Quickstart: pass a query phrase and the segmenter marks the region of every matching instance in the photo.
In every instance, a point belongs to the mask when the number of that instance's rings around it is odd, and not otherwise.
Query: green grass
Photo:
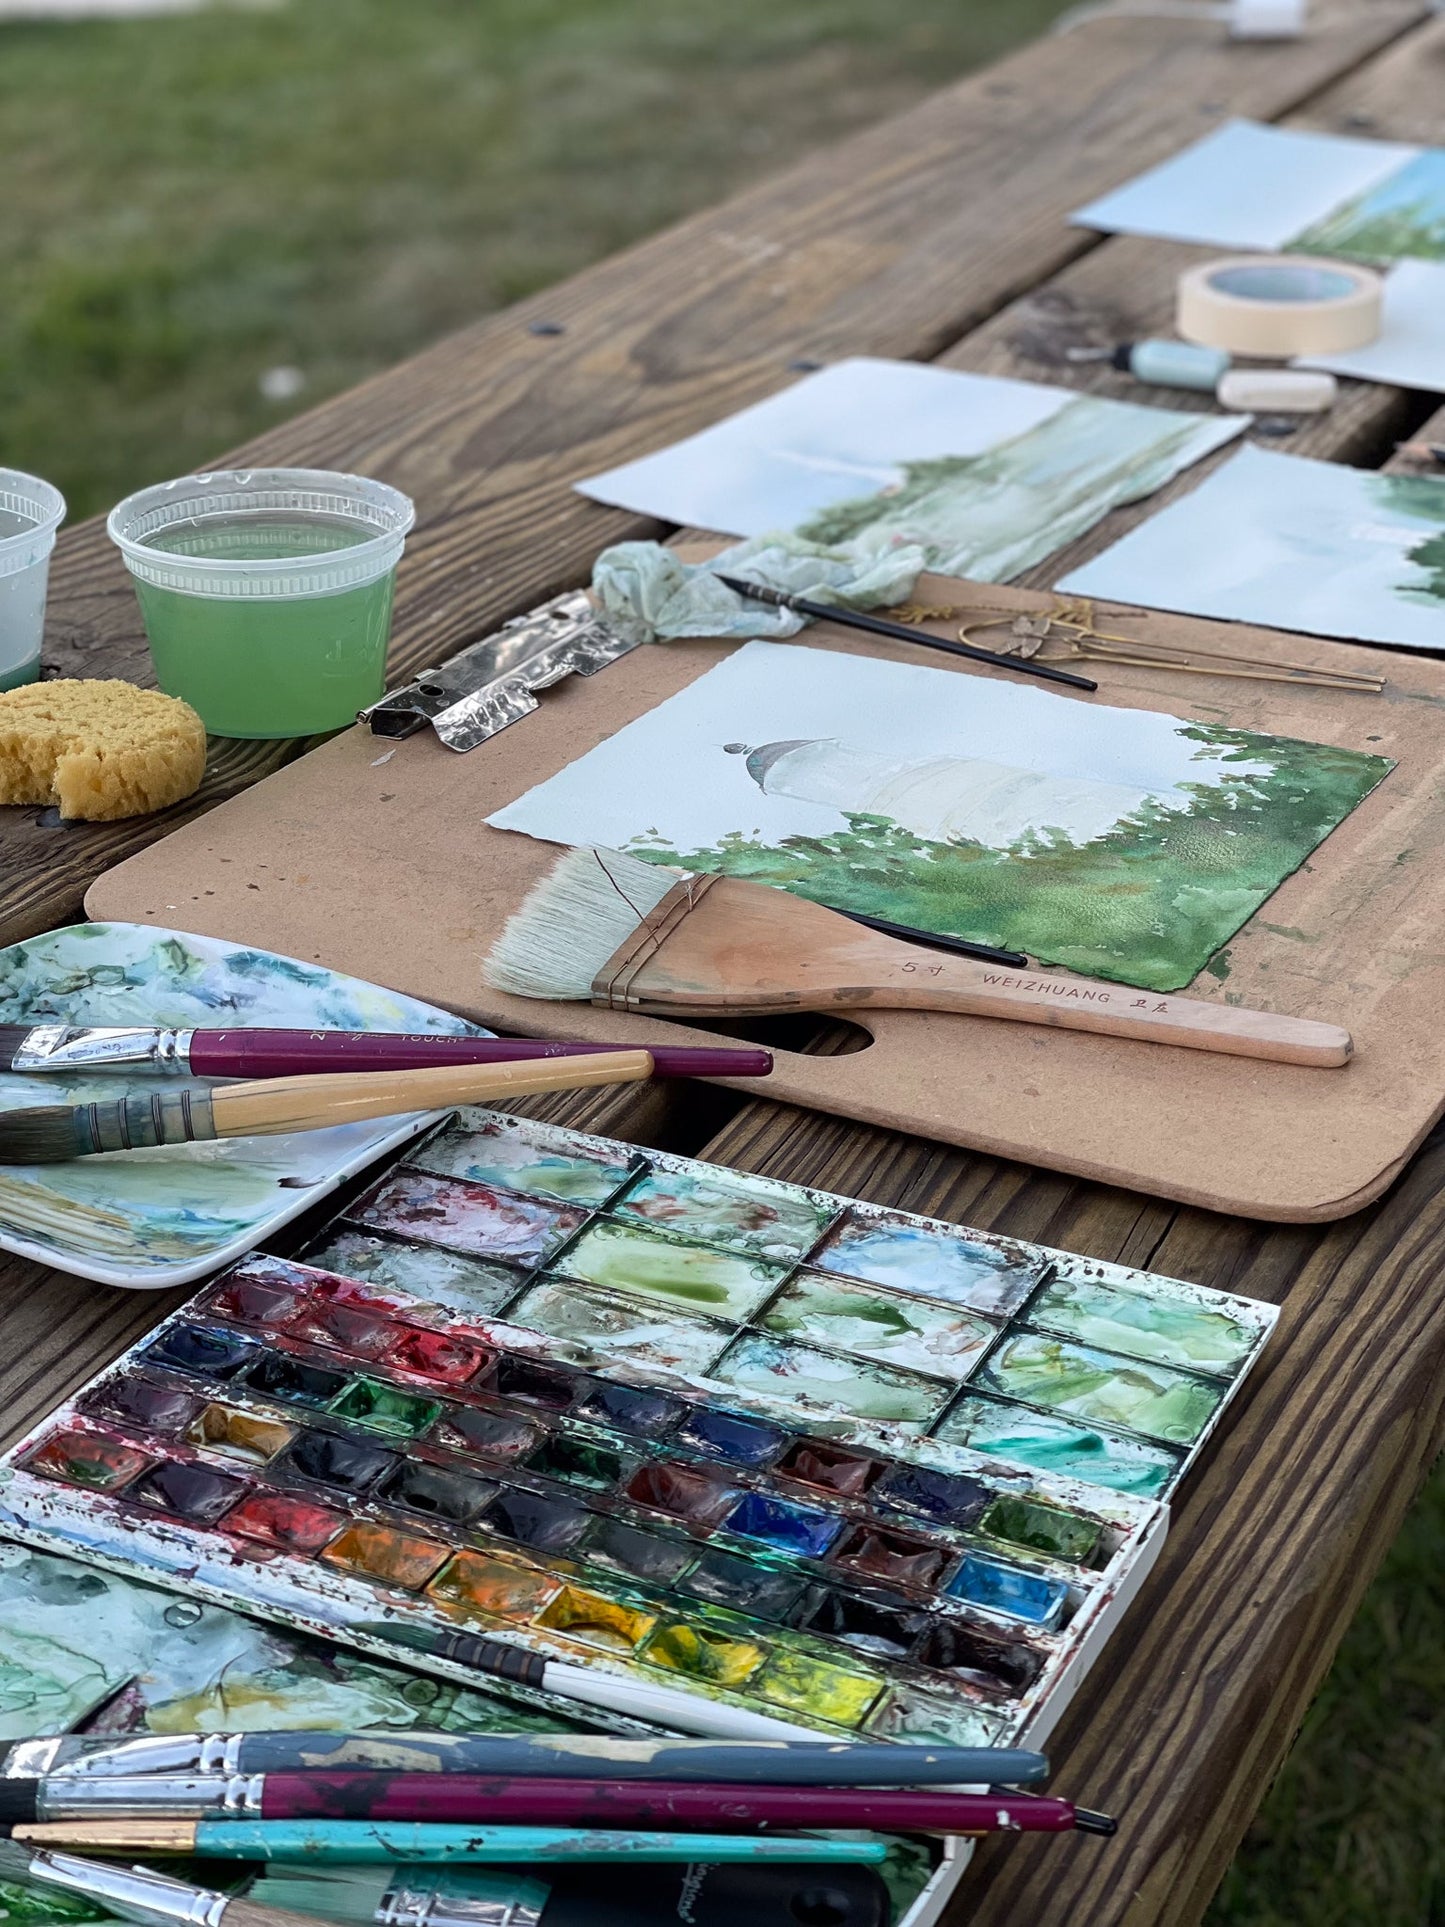
[[[177,473],[491,309],[535,290],[826,141],[895,109],[1044,26],[1057,0],[463,0],[292,0],[287,8],[89,25],[0,24],[0,123],[5,127],[6,179],[0,202],[0,459],[52,477],[82,516],[144,482]],[[1222,1889],[1210,1927],[1431,1927],[1445,1918],[1440,1706],[1445,1702],[1445,1479],[1437,1477],[1368,1598],[1283,1775]],[[266,402],[258,380],[276,365],[300,367],[307,384],[297,400]]]
[[[1445,1920],[1445,1588],[1441,1575],[1445,1533],[1445,1471],[1437,1468],[1346,1635],[1333,1669],[1305,1722],[1300,1738],[1216,1897],[1205,1927],[1439,1927]]]
[[[106,507],[132,487],[186,470],[308,403],[353,383],[451,329],[547,284],[884,113],[1043,27],[1061,0],[541,0],[293,0],[279,8],[80,25],[0,24],[0,123],[5,129],[6,175],[0,218],[0,460],[42,472],[64,490],[76,516]],[[268,404],[257,383],[275,365],[302,369],[307,387],[297,399]]]

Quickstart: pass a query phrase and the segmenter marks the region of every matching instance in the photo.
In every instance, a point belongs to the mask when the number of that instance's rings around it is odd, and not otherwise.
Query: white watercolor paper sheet
[[[1202,415],[1101,399],[1056,387],[872,358],[842,361],[681,442],[576,484],[584,495],[664,520],[748,537],[788,529],[827,543],[856,542],[869,549],[918,540],[936,569],[984,581],[1006,581],[1092,527],[1110,507],[1147,496],[1192,463],[1240,433],[1248,417]]]
[[[1170,159],[1073,213],[1074,225],[1237,250],[1293,251],[1384,263],[1409,256],[1445,261],[1445,151],[1232,121]]]
[[[1246,447],[1191,491],[1057,584],[1060,592],[1343,639],[1425,649],[1445,649],[1445,480],[1369,471]]]
[[[756,640],[490,818],[491,825],[558,843],[619,848],[646,860],[735,876],[922,930],[974,938],[1139,986],[1180,989],[1390,767],[1384,759],[1067,697],[983,676]],[[1201,834],[1228,850],[1228,861],[1201,873],[1197,855]]]
[[[1384,321],[1379,339],[1363,348],[1314,357],[1299,357],[1292,366],[1327,370],[1345,376],[1409,388],[1445,392],[1445,263],[1405,260],[1393,267],[1385,278]]]

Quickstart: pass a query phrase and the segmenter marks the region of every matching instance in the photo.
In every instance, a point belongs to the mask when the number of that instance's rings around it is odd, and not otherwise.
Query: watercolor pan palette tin
[[[384,1652],[391,1620],[477,1628],[563,1659],[628,1672],[830,1734],[966,1740],[1042,1738],[1156,1555],[1168,1517],[1160,1500],[1214,1424],[1273,1322],[1273,1308],[530,1123],[466,1112],[373,1186],[298,1264],[257,1255],[223,1276],[22,1443],[1,1472],[0,1527],[14,1536]],[[1095,1465],[1108,1482],[1062,1475]]]
[[[836,1196],[484,1111],[466,1110],[395,1165],[302,1253],[307,1262],[406,1296],[413,1318],[498,1321],[538,1333],[556,1358],[616,1371],[637,1382],[702,1388],[719,1402],[888,1445],[899,1431],[1142,1498],[1167,1498],[1210,1434],[1275,1324],[1274,1306]]]
[[[1094,1630],[1144,1563],[1162,1527],[1160,1505],[967,1456],[969,1468],[886,1452],[553,1361],[537,1334],[506,1326],[409,1324],[389,1294],[289,1261],[256,1257],[232,1269],[23,1442],[4,1469],[0,1526],[17,1537],[386,1652],[386,1624],[400,1620],[485,1631],[558,1658],[625,1672],[828,1734],[982,1742],[1034,1727]]]

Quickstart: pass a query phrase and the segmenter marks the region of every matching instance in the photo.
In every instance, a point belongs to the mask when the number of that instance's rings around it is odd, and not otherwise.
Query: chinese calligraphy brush
[[[585,848],[566,853],[530,892],[486,960],[483,974],[494,987],[524,997],[589,1001],[601,1007],[670,1016],[840,1009],[905,1008],[999,1018],[1317,1067],[1339,1067],[1352,1055],[1351,1035],[1339,1026],[1093,981],[1059,972],[1014,972],[928,950],[858,928],[837,912],[765,886],[721,876],[684,874],[613,852]]]

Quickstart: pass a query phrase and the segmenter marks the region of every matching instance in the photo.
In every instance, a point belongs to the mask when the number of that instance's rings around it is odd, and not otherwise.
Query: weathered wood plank
[[[585,576],[598,548],[655,526],[572,496],[570,480],[688,432],[784,384],[797,361],[863,353],[929,358],[1014,296],[1097,243],[1062,220],[1072,205],[1163,156],[1231,112],[1271,119],[1297,106],[1397,37],[1422,12],[1415,0],[1323,0],[1300,43],[1230,44],[1215,24],[1158,20],[1101,21],[1034,45],[856,138],[467,332],[248,445],[235,459],[377,472],[418,498],[422,520],[400,576],[393,660],[397,672],[437,661],[502,618]],[[0,942],[70,919],[96,873],[289,758],[297,746],[220,743],[201,794],[166,817],[47,832],[34,812],[6,811],[0,821]],[[62,537],[53,573],[48,661],[65,674],[151,676],[130,584],[96,521]],[[528,332],[541,319],[566,330],[544,338]]]

